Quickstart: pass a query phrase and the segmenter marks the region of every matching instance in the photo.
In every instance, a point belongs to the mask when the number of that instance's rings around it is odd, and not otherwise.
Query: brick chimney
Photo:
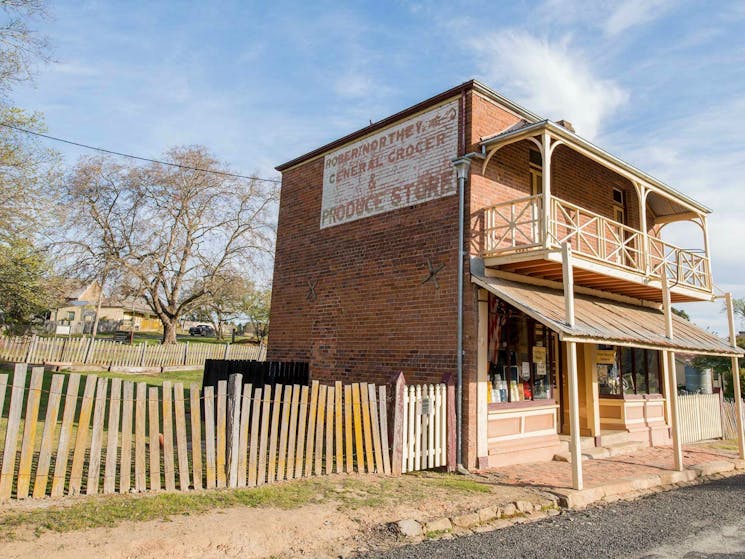
[[[576,132],[572,123],[569,121],[563,119],[558,121],[557,120],[557,124],[574,133]]]

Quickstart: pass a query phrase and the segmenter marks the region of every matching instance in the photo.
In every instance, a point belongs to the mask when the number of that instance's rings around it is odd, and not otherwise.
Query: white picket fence
[[[0,337],[0,360],[10,362],[21,362],[41,364],[59,362],[78,364],[91,364],[104,366],[145,367],[189,366],[202,367],[206,359],[234,359],[265,360],[265,347],[246,344],[217,344],[188,342],[162,345],[134,344],[130,345],[104,339],[54,337],[50,338],[34,336],[26,337]]]
[[[447,459],[447,386],[443,384],[431,385],[415,385],[407,386],[404,393],[403,418],[403,472],[429,469],[446,465]]]
[[[683,444],[705,440],[719,438],[723,436],[720,398],[718,394],[691,394],[678,396],[678,408],[681,431],[681,438]]]

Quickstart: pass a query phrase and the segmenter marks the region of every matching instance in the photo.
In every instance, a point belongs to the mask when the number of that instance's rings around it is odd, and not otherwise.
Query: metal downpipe
[[[457,324],[457,372],[456,395],[456,449],[457,471],[468,473],[463,466],[463,450],[462,439],[463,417],[463,320],[464,270],[463,272],[465,254],[464,250],[465,190],[465,184],[471,162],[469,158],[463,157],[453,161],[456,170],[458,183],[459,207],[458,251]]]

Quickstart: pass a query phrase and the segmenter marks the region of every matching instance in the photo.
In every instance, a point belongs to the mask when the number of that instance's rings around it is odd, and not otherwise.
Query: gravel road
[[[367,557],[398,559],[469,558],[595,558],[614,557],[656,559],[667,557],[684,557],[688,559],[720,559],[745,558],[745,474],[652,495],[631,502],[625,502],[578,511],[571,511],[533,523],[517,525],[492,532],[439,541],[429,541],[396,549],[386,553]]]

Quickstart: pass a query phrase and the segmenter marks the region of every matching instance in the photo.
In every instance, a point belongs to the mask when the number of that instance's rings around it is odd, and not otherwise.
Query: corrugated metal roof
[[[565,307],[563,291],[522,283],[472,274],[471,280],[558,333],[561,339],[569,339],[591,343],[603,343],[611,345],[635,345],[665,350],[672,350],[714,355],[744,355],[744,350],[732,348],[728,342],[677,316],[673,316],[673,341],[665,336],[665,318],[663,312],[652,308],[632,305],[582,294],[575,294],[575,326],[571,329],[565,322]]]

